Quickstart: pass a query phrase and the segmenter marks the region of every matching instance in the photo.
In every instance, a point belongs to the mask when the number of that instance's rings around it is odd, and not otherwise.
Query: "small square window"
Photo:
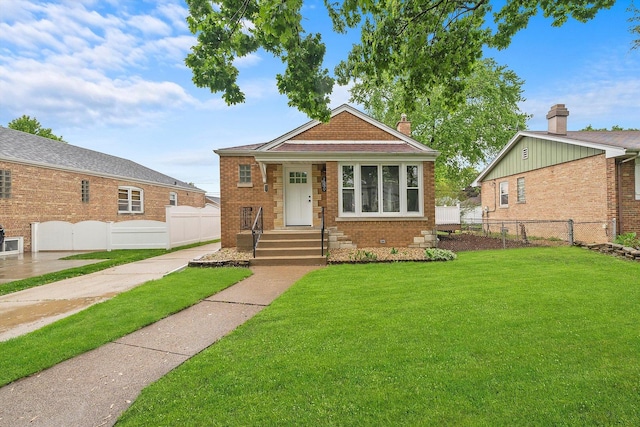
[[[89,200],[90,195],[89,190],[89,181],[87,180],[82,180],[81,185],[81,194],[82,202],[84,203],[88,203],[90,199]]]
[[[252,182],[251,169],[251,165],[249,164],[243,164],[239,165],[239,183],[247,184]]]
[[[523,203],[526,201],[525,196],[525,178],[522,177],[517,179],[517,202],[519,203]]]

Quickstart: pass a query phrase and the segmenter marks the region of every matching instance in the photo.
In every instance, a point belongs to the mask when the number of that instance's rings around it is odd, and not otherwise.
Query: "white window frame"
[[[640,200],[640,156],[635,158],[635,198],[636,200]]]
[[[130,186],[118,186],[118,213],[127,214],[144,214],[144,192],[141,188]],[[127,191],[128,196],[127,201],[128,205],[127,210],[120,210],[120,191]],[[140,196],[140,210],[134,210],[134,201],[131,195],[135,192],[139,192]]]
[[[169,195],[169,205],[172,206],[178,206],[178,194],[175,192],[170,192]]]
[[[499,206],[504,208],[509,206],[509,185],[508,181],[503,181],[499,183]],[[507,199],[507,203],[503,203],[503,195],[506,195]]]
[[[339,210],[339,217],[422,217],[424,208],[423,193],[424,186],[423,179],[423,166],[422,162],[343,162],[338,164],[339,186],[338,196]],[[378,174],[378,210],[375,212],[363,212],[362,207],[361,166],[376,166]],[[382,170],[383,166],[395,166],[399,167],[399,187],[400,207],[399,212],[384,212],[384,194]],[[418,170],[418,184],[419,210],[416,212],[407,212],[407,174],[406,170],[407,166],[417,166]],[[354,192],[355,206],[355,212],[343,212],[343,177],[342,166],[353,166],[354,174],[354,187],[347,187],[347,189],[353,188]]]
[[[517,179],[517,203],[525,203],[526,201],[526,182],[525,177],[520,177],[518,178]]]

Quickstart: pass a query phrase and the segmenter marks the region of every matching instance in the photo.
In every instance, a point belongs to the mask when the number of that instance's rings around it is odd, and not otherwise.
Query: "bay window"
[[[340,165],[340,216],[397,216],[409,214],[417,216],[422,213],[422,177],[422,164],[396,164],[350,163]]]

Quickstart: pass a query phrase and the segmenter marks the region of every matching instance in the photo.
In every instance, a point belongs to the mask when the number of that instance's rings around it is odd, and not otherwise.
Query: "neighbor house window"
[[[81,185],[81,198],[83,203],[88,203],[89,201],[89,181],[87,180],[82,180]]]
[[[176,192],[170,192],[169,195],[169,205],[172,206],[177,206],[178,204],[178,196]]]
[[[635,161],[635,198],[636,200],[640,200],[640,157],[637,157]]]
[[[502,182],[499,184],[500,198],[500,203],[499,203],[501,207],[507,207],[508,205],[508,182],[504,181],[506,182]]]
[[[517,179],[517,202],[519,203],[523,203],[526,201],[525,196],[525,178],[522,177]]]
[[[0,170],[0,199],[7,199],[11,197],[11,170]]]
[[[249,164],[242,164],[240,165],[239,166],[239,183],[242,184],[251,184],[252,182],[251,169],[251,165]]]
[[[421,211],[421,173],[422,167],[418,164],[357,164],[341,164],[340,169],[340,198],[341,214],[347,216],[351,215],[376,216],[398,216],[404,214],[420,215]]]
[[[118,192],[118,213],[143,213],[143,190],[133,187],[119,187]]]

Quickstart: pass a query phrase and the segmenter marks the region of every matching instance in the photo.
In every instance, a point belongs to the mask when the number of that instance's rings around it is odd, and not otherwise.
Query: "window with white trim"
[[[521,177],[517,179],[517,202],[520,203],[525,203],[526,199],[525,196],[525,178]]]
[[[143,190],[135,187],[118,187],[118,213],[144,213],[143,198]]]
[[[169,195],[169,205],[172,206],[177,206],[178,204],[178,196],[176,192],[170,192]]]
[[[351,163],[340,165],[340,216],[393,216],[412,215],[419,216],[422,212],[422,165],[405,163],[396,164],[380,163]]]
[[[500,196],[499,203],[500,207],[508,207],[508,181],[504,181],[499,183],[499,190]]]

